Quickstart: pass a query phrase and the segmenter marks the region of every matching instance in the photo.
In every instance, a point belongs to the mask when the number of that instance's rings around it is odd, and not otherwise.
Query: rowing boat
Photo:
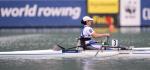
[[[3,58],[21,58],[25,59],[29,57],[32,58],[84,58],[91,57],[95,57],[94,55],[96,54],[97,50],[84,50],[86,51],[80,50],[64,50],[66,51],[62,50],[57,51],[50,49],[46,50],[38,50],[22,51],[14,51],[4,52],[0,52],[0,59]],[[110,56],[108,57],[113,56],[111,57],[116,56],[125,56],[136,57],[134,56],[139,57],[143,57],[150,58],[150,48],[133,48],[129,50],[100,50],[100,51],[97,55],[96,57],[106,57]]]
[[[109,44],[103,44],[102,48],[97,50],[84,50],[86,49],[82,50],[78,48],[81,48],[81,45],[80,45],[73,47],[69,48],[65,48],[59,45],[60,44],[55,44],[57,45],[53,48],[60,48],[60,50],[51,49],[45,50],[37,50],[21,51],[14,51],[0,52],[0,59],[11,58],[22,58],[24,59],[33,58],[31,59],[36,58],[34,59],[41,58],[45,58],[47,59],[52,58],[56,59],[54,58],[80,58],[97,57],[114,57],[112,56],[119,57],[143,57],[150,58],[150,47],[142,48],[134,48],[134,46],[131,46],[127,48],[128,47],[122,47],[118,44],[118,40],[112,40],[112,44],[110,47],[109,42],[109,37],[106,37],[106,42]],[[111,48],[111,50],[109,49],[106,50],[106,48]],[[74,51],[73,48],[76,48]]]

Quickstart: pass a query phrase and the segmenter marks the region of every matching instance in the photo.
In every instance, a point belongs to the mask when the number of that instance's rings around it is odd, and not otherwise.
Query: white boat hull
[[[95,57],[95,55],[97,52],[97,50],[92,50],[80,51],[76,53],[62,53],[62,51],[46,50],[32,50],[30,51],[18,51],[4,52],[0,52],[0,59],[19,59],[17,58],[22,59],[49,59],[54,58],[52,59],[63,58],[84,58]],[[106,57],[139,57],[146,58],[150,58],[150,50],[132,49],[134,50],[119,50],[121,51],[115,50],[107,50],[99,51],[99,52],[96,57],[101,57],[99,58]]]

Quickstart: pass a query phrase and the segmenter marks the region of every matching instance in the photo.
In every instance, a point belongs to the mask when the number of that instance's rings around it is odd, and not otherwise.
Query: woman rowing
[[[111,35],[107,33],[105,34],[96,33],[91,26],[93,23],[93,19],[92,18],[88,16],[84,16],[82,20],[81,19],[81,24],[85,25],[84,26],[81,32],[81,36],[80,34],[81,38],[80,36],[81,45],[85,51],[87,49],[93,50],[98,49],[102,47],[102,45],[97,44],[97,42],[91,39],[93,38],[106,37]]]

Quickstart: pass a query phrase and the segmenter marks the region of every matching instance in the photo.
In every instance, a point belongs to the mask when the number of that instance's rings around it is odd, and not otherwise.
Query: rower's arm
[[[101,34],[94,32],[91,34],[93,38],[94,36],[95,38],[100,37],[106,37],[111,35],[106,33],[107,34]]]

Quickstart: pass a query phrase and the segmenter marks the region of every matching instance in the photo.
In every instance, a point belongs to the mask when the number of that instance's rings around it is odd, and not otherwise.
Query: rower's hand
[[[108,33],[104,34],[109,37],[110,37],[110,34]]]

